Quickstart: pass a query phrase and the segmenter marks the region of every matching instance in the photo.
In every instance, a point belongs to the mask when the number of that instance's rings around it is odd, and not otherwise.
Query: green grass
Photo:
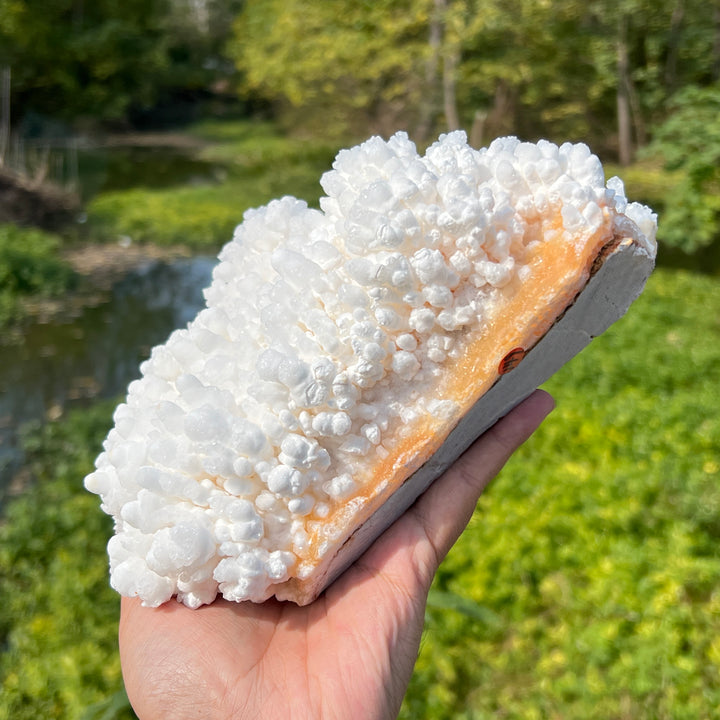
[[[639,160],[627,167],[623,167],[609,163],[604,163],[605,175],[607,179],[615,175],[623,180],[627,196],[630,201],[639,202],[649,206],[659,213],[664,209],[665,199],[669,189],[677,185],[680,180],[679,174],[666,171],[657,158]]]
[[[108,586],[107,563],[104,546],[112,530],[112,521],[98,510],[96,499],[83,489],[82,482],[110,425],[113,404],[103,403],[27,434],[24,442],[29,456],[28,467],[36,481],[23,495],[8,503],[0,527],[0,702],[0,720],[34,719],[91,720],[102,717],[109,720],[134,717],[123,695],[116,638],[119,598]],[[118,710],[109,715],[101,714],[109,708]]]
[[[718,451],[720,425],[720,282],[680,272],[657,271],[644,295],[626,317],[553,378],[547,385],[559,405],[533,439],[517,454],[481,502],[470,527],[448,557],[436,581],[436,589],[470,599],[499,622],[478,622],[465,613],[430,610],[423,648],[404,711],[404,718],[717,718],[720,696],[720,462]]]
[[[267,164],[280,163],[297,164],[304,161],[314,164],[319,162],[327,165],[326,170],[340,147],[336,143],[323,141],[321,137],[293,137],[281,132],[275,123],[254,120],[226,121],[209,119],[197,123],[189,128],[188,132],[206,144],[200,155],[203,159],[229,161],[239,168],[264,168]]]
[[[274,198],[290,194],[316,206],[322,192],[319,183],[321,174],[330,168],[337,148],[320,142],[282,136],[272,124],[252,121],[206,121],[193,127],[188,131],[206,143],[199,156],[221,166],[224,180],[214,183],[158,189],[138,188],[101,194],[90,202],[88,209],[89,230],[100,238],[112,239],[126,235],[136,242],[150,242],[158,244],[180,244],[195,248],[217,249],[231,238],[234,227],[241,222],[244,210],[266,204]]]
[[[559,405],[540,430],[513,459],[482,500],[470,526],[443,565],[433,591],[421,653],[401,717],[436,720],[482,718],[713,718],[720,704],[720,459],[717,446],[720,430],[720,282],[703,276],[659,269],[630,313],[547,383]],[[81,484],[110,422],[110,405],[104,404],[52,424],[27,439],[36,486],[9,504],[0,535],[1,720],[132,718],[122,694],[116,644],[118,602],[108,587],[105,544],[111,525]],[[96,702],[93,716],[82,714]]]
[[[659,155],[646,154],[627,168],[605,163],[606,178],[616,174],[623,179],[628,199],[645,204],[652,208],[659,216],[658,240],[660,247],[658,261],[661,266],[688,270],[720,276],[720,239],[717,232],[717,218],[720,211],[720,195],[716,192],[699,193],[687,188],[687,172],[666,169]]]
[[[56,296],[75,286],[77,279],[71,268],[59,256],[61,241],[59,237],[39,230],[22,228],[3,223],[0,227],[0,329],[16,323],[24,318],[24,300],[51,297]]]

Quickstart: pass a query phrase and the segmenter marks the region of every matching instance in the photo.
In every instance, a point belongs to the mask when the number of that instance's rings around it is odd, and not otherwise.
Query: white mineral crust
[[[479,151],[470,148],[462,132],[442,136],[421,158],[404,132],[386,141],[376,138],[338,154],[333,170],[324,175],[321,212],[290,196],[249,212],[221,252],[206,297],[207,305],[185,329],[176,330],[141,366],[142,378],[132,382],[85,487],[101,496],[103,510],[115,518],[115,534],[108,544],[112,586],[124,596],[139,596],[146,606],[157,606],[174,596],[191,608],[212,602],[219,592],[227,599],[262,601],[273,595],[273,585],[312,572],[307,560],[309,523],[320,521],[363,488],[366,467],[388,455],[387,441],[407,423],[426,413],[451,417],[454,403],[433,396],[434,382],[461,349],[462,337],[480,325],[499,288],[527,277],[526,257],[544,237],[539,220],[551,210],[562,217],[564,236],[632,222],[643,231],[648,248],[654,245],[655,218],[647,208],[626,202],[622,183],[614,177],[606,186],[601,164],[585,145],[528,144],[506,137]]]

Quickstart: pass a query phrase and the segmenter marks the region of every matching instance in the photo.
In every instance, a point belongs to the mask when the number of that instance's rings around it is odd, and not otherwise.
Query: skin
[[[328,720],[385,719],[396,718],[418,654],[428,591],[438,566],[469,521],[480,494],[513,452],[531,435],[554,406],[550,395],[538,390],[479,439],[340,579],[313,603],[303,607],[271,600],[261,604],[228,602],[220,599],[195,611],[173,601],[158,608],[143,608],[136,599],[123,598],[120,625],[120,654],[128,696],[140,720],[175,719],[233,720],[273,718]]]

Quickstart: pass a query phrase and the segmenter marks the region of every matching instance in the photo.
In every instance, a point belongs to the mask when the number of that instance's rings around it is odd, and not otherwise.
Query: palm
[[[121,655],[127,692],[140,718],[395,718],[417,657],[427,593],[437,566],[466,524],[482,489],[500,468],[512,451],[528,437],[551,408],[550,398],[538,392],[483,437],[317,601],[306,607],[272,601],[260,604],[219,601],[195,611],[173,602],[156,609],[142,608],[138,601],[123,599],[120,629]]]

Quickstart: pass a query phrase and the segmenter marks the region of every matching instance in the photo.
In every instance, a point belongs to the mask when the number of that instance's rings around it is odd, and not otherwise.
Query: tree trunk
[[[627,20],[626,16],[621,16],[618,22],[617,57],[617,116],[619,160],[622,167],[630,164],[632,160],[632,138],[630,96],[630,79],[627,40]]]
[[[682,27],[685,11],[684,0],[677,0],[672,13],[670,32],[668,43],[668,52],[665,67],[665,86],[667,94],[671,95],[677,87],[677,66]]]
[[[628,74],[628,95],[631,111],[631,117],[635,131],[636,143],[638,147],[644,147],[647,143],[647,135],[642,108],[639,95],[629,73]]]
[[[489,138],[516,133],[516,109],[517,97],[516,92],[506,81],[501,79],[496,85],[494,95],[492,108],[483,122],[483,129]]]
[[[712,56],[712,78],[716,83],[720,78],[720,4],[716,1],[713,15],[714,27],[714,42]]]
[[[452,130],[458,129],[460,125],[456,94],[456,72],[460,59],[460,50],[458,41],[448,39],[446,19],[447,11],[447,0],[434,0],[434,7],[435,15],[439,20],[439,24],[442,40],[442,50],[443,70],[442,77],[443,107],[447,129]]]
[[[417,137],[420,144],[424,143],[430,135],[438,107],[438,83],[442,37],[442,17],[438,7],[439,3],[435,1],[435,10],[430,17],[429,36],[429,43],[430,53],[425,68],[425,91],[421,102],[419,116],[419,124],[417,132]]]
[[[3,67],[0,71],[0,167],[3,166],[8,148],[10,136],[10,104],[11,82],[11,71],[10,67]]]
[[[457,130],[460,126],[459,114],[457,109],[456,86],[456,69],[459,62],[459,52],[457,47],[451,47],[446,49],[444,56],[443,71],[443,91],[444,111],[448,130]]]
[[[471,129],[469,142],[472,147],[478,148],[483,147],[485,135],[485,128],[488,116],[488,112],[481,110],[477,110],[475,113]]]

